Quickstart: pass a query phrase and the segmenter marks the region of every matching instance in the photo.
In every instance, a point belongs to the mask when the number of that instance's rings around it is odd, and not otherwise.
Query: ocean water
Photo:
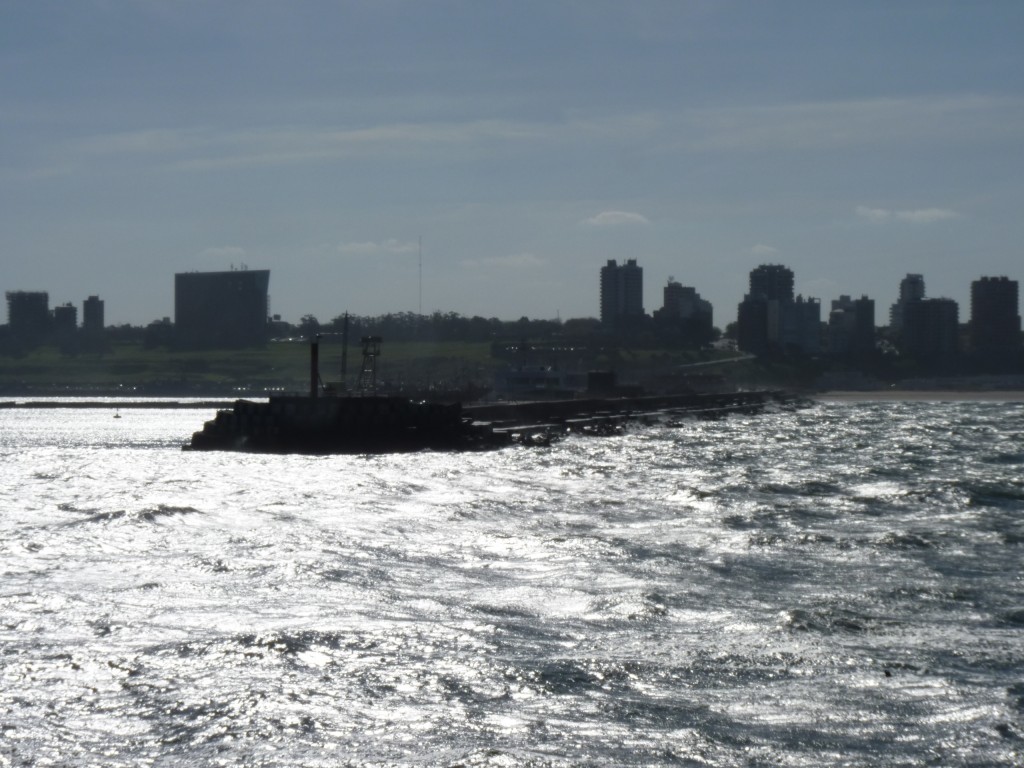
[[[1021,766],[1024,756],[1024,404],[991,402],[823,403],[795,411],[634,427],[618,437],[569,437],[547,448],[512,448],[488,453],[318,457],[181,452],[180,447],[212,412],[188,410],[105,410],[0,409],[0,766]]]

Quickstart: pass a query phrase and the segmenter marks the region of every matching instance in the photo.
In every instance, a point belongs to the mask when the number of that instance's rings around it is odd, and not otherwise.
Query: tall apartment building
[[[1021,318],[1019,312],[1019,299],[1018,282],[1004,277],[982,277],[971,284],[970,346],[972,356],[988,368],[1001,368],[1016,362],[1021,352]]]
[[[97,337],[103,334],[105,326],[105,316],[104,302],[98,296],[94,295],[88,297],[83,303],[83,316],[82,329],[84,334],[88,337]]]
[[[53,323],[52,326],[55,333],[64,336],[73,335],[77,330],[78,320],[77,308],[70,302],[54,307],[52,314]]]
[[[749,290],[738,307],[737,342],[740,349],[757,355],[774,354],[792,351],[802,354],[815,354],[820,351],[821,324],[820,303],[817,299],[793,295],[794,277],[792,270],[782,265],[762,265],[751,271],[749,278]]]
[[[833,357],[849,360],[865,359],[875,351],[875,305],[873,300],[865,296],[855,300],[846,294],[832,301],[828,324],[829,350]]]
[[[688,319],[697,314],[705,314],[710,317],[713,310],[710,302],[703,300],[695,288],[683,285],[670,279],[663,290],[663,305],[659,312],[666,318]]]
[[[903,325],[900,344],[900,348],[903,353],[923,363],[936,364],[946,364],[954,362],[959,354],[959,318],[957,301],[947,298],[932,298],[907,302],[903,309]]]
[[[902,332],[906,304],[925,299],[925,285],[923,275],[919,274],[907,274],[900,284],[898,300],[890,307],[890,328],[897,336]]]
[[[52,326],[52,318],[49,308],[49,297],[47,292],[21,291],[8,291],[6,295],[8,310],[8,326],[11,336],[17,339],[28,341],[40,341],[50,333]]]
[[[683,285],[670,278],[663,290],[663,306],[654,312],[654,318],[657,324],[677,341],[697,346],[709,343],[713,336],[713,308],[710,302],[703,300],[695,288]]]
[[[626,326],[643,318],[645,314],[643,304],[643,271],[634,258],[619,266],[615,260],[608,260],[607,264],[601,268],[600,279],[600,316],[602,324],[614,328]]]
[[[789,301],[794,300],[794,274],[792,270],[782,265],[761,265],[751,271],[749,278],[749,296],[768,300]]]
[[[269,270],[240,270],[236,271],[197,273],[180,273],[175,275],[175,340],[178,347],[186,349],[217,348],[237,348],[263,345],[267,338]]]

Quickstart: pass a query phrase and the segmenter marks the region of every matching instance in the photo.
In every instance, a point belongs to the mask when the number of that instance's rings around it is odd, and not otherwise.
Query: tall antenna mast
[[[418,310],[419,315],[422,316],[422,235],[418,239],[418,267],[419,273],[418,296],[419,305]]]

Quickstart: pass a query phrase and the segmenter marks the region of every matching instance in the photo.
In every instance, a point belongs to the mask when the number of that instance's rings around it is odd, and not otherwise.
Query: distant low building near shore
[[[175,274],[175,310],[174,335],[176,347],[183,349],[237,348],[260,346],[267,342],[269,270],[255,270],[242,269],[230,271],[181,273]]]

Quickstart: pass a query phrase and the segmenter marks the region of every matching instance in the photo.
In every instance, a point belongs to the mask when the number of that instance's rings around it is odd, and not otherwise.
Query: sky
[[[597,317],[599,270],[610,259],[636,259],[644,271],[644,305],[649,313],[661,306],[663,285],[672,277],[712,302],[719,327],[734,320],[752,268],[766,262],[792,268],[797,292],[828,304],[842,294],[875,298],[877,324],[884,324],[905,273],[923,273],[928,297],[951,296],[968,319],[970,282],[984,275],[1024,278],[1024,1],[862,0],[541,0],[0,0],[0,290],[46,290],[52,305],[103,297],[108,324],[141,324],[172,315],[174,273],[269,268],[271,311],[286,319],[438,311],[514,320]]]

